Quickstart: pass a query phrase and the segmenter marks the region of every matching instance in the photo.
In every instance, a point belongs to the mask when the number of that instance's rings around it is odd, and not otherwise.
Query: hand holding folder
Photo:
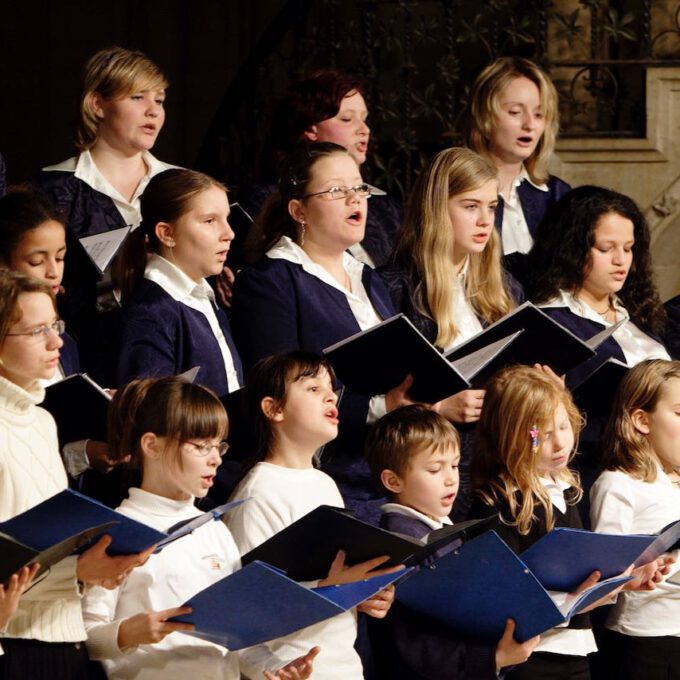
[[[262,561],[284,571],[296,581],[312,581],[326,578],[329,568],[340,551],[344,551],[346,563],[352,565],[362,563],[381,555],[386,555],[390,558],[382,566],[387,568],[402,564],[409,566],[418,564],[454,540],[475,535],[489,524],[491,520],[475,520],[464,522],[434,533],[431,540],[427,542],[386,531],[357,519],[344,509],[321,505],[243,556],[241,564],[246,565],[254,561]]]
[[[625,535],[598,533],[568,528],[556,528],[544,536],[527,550],[522,553],[521,558],[546,588],[552,590],[571,591],[591,573],[597,569],[605,579],[624,572],[632,563],[636,568],[647,564],[673,548],[680,538],[680,520],[670,525],[658,535]]]
[[[43,570],[75,552],[81,552],[106,533],[113,539],[107,551],[111,555],[131,555],[143,552],[154,545],[157,550],[191,532],[207,521],[216,520],[228,510],[245,501],[238,501],[218,507],[166,532],[162,532],[110,509],[106,506],[75,491],[67,489],[15,517],[0,524],[0,576],[3,582],[23,565],[39,562]]]
[[[296,631],[350,610],[376,594],[404,575],[408,570],[374,577],[354,583],[316,588],[309,588],[291,579],[282,572],[265,563],[255,561],[205,589],[182,605],[191,608],[191,613],[177,617],[171,620],[193,624],[195,629],[184,633],[224,646],[231,650],[237,650],[291,634]]]
[[[440,621],[461,632],[492,643],[501,639],[508,618],[516,622],[516,640],[523,642],[570,619],[575,614],[614,591],[629,580],[627,575],[601,581],[560,606],[526,564],[508,548],[495,532],[490,531],[466,543],[457,551],[446,554],[434,564],[410,575],[397,587],[397,599],[415,611]]]

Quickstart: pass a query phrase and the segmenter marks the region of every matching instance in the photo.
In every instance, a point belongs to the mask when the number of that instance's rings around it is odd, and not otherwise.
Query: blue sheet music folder
[[[193,623],[197,630],[184,633],[219,644],[231,650],[237,650],[284,636],[349,610],[408,573],[409,569],[345,585],[309,588],[288,578],[284,573],[263,562],[255,561],[213,584],[188,600],[184,605],[192,607],[192,613],[172,619]]]
[[[37,550],[42,551],[75,535],[101,525],[115,523],[99,534],[107,533],[114,539],[108,549],[109,553],[113,555],[138,553],[157,543],[160,547],[186,534],[201,524],[200,519],[207,521],[218,517],[231,507],[241,502],[225,504],[180,527],[173,533],[162,532],[121,514],[96,501],[70,489],[66,489],[21,514],[0,524],[0,531],[18,541]]]
[[[595,570],[599,570],[605,579],[623,572],[633,563],[636,567],[647,563],[671,549],[680,538],[680,521],[672,524],[659,535],[617,535],[567,528],[555,528],[521,554],[521,559],[547,589],[571,592]]]
[[[466,635],[494,643],[501,638],[508,617],[516,621],[516,640],[524,641],[568,620],[571,616],[628,580],[628,577],[619,577],[597,584],[573,600],[568,609],[558,607],[543,586],[522,560],[513,553],[494,531],[490,531],[466,543],[459,551],[448,553],[429,568],[423,568],[398,585],[396,595],[398,600],[412,609],[442,622]]]

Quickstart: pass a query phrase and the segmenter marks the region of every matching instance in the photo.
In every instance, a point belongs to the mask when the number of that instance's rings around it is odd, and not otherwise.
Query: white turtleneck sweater
[[[0,522],[14,517],[67,488],[67,478],[59,452],[55,421],[49,413],[37,406],[44,398],[44,389],[36,383],[27,391],[0,376]],[[76,557],[69,557],[52,567],[46,575],[22,596],[17,612],[10,620],[2,637],[27,638],[50,642],[78,642],[86,638],[82,617],[80,597],[76,576]]]
[[[205,588],[240,568],[240,555],[230,532],[222,522],[208,522],[192,533],[170,544],[159,553],[152,555],[145,564],[133,570],[122,586],[114,590],[97,587],[91,589],[84,600],[84,616],[88,634],[87,644],[91,658],[101,660],[110,679],[167,680],[193,678],[204,680],[237,680],[241,677],[239,667],[251,677],[263,677],[263,671],[278,669],[285,664],[263,644],[233,654],[221,646],[178,632],[173,632],[157,643],[122,650],[118,645],[118,631],[123,620],[145,611],[160,611],[180,605]],[[166,530],[176,523],[196,517],[201,512],[194,507],[194,499],[173,500],[136,488],[131,488],[127,499],[118,508],[119,512],[160,530]]]

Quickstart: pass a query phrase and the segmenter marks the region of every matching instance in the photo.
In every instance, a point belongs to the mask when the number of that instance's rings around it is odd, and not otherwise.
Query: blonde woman
[[[397,310],[405,314],[428,339],[444,351],[454,348],[509,312],[523,296],[520,286],[502,269],[499,237],[494,227],[494,214],[498,201],[498,175],[493,163],[467,148],[451,148],[438,153],[422,171],[411,195],[404,223],[399,233],[393,262],[380,270]],[[483,390],[466,390],[443,401],[440,411],[450,420],[458,424],[474,424],[480,417],[484,394]],[[462,429],[461,488],[455,507],[464,510],[469,498],[468,472],[470,447],[469,433]]]
[[[141,223],[140,197],[152,177],[172,166],[157,160],[150,152],[163,126],[165,118],[164,101],[168,80],[156,65],[140,52],[113,47],[98,51],[86,64],[76,136],[77,155],[61,163],[44,168],[34,181],[66,216],[67,238],[66,275],[63,282],[65,293],[61,312],[78,336],[84,368],[103,384],[114,385],[115,374],[110,368],[116,364],[111,356],[116,350],[109,339],[117,335],[117,329],[111,327],[112,319],[96,315],[99,276],[79,242],[80,238],[129,226],[135,228]]]
[[[569,185],[548,173],[548,164],[553,153],[559,126],[557,92],[549,77],[534,62],[518,57],[502,57],[489,64],[478,76],[472,87],[466,142],[467,146],[488,158],[498,170],[501,200],[496,215],[496,226],[501,231],[504,255],[528,252],[533,244],[537,228],[549,208],[570,189]]]

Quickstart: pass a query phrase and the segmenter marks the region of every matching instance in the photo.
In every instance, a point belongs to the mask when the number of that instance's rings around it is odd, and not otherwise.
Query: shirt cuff
[[[85,439],[65,444],[62,452],[65,466],[68,473],[74,479],[90,468],[90,463],[86,451],[87,444],[89,440]]]
[[[386,400],[385,395],[377,395],[370,398],[366,424],[369,425],[375,423],[387,413],[386,406]]]

